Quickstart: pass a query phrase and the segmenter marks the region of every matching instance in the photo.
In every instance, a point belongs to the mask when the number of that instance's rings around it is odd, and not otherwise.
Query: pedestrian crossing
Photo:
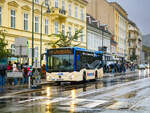
[[[143,95],[143,89],[145,93],[146,92],[147,92],[145,96],[147,97],[148,94],[148,97],[150,93],[149,92],[150,83],[149,82],[150,78],[144,78],[146,79],[138,80],[134,81],[123,84],[119,84],[115,86],[107,87],[98,89],[94,89],[89,91],[77,93],[76,90],[69,90],[68,96],[63,95],[59,96],[55,95],[47,96],[46,93],[42,93],[44,94],[40,96],[31,95],[33,96],[26,94],[28,95],[19,95],[13,98],[17,100],[13,103],[17,102],[19,107],[28,107],[32,109],[33,105],[37,107],[42,105],[42,107],[44,106],[48,106],[49,104],[52,106],[57,106],[57,109],[68,111],[73,110],[71,111],[78,112],[82,112],[86,110],[90,111],[95,110],[99,111],[104,110],[110,110],[127,109],[130,107],[128,106],[133,106],[136,101],[134,103],[134,99],[137,100],[140,96],[140,94]],[[131,98],[131,96],[125,96],[128,94],[136,92],[134,93],[136,93],[138,97],[135,96],[133,100],[129,98]]]
[[[101,106],[106,105],[109,103],[110,103],[110,101],[104,100],[100,100],[88,99],[76,98],[74,99],[70,97],[62,97],[51,99],[46,98],[48,97],[37,97],[35,98],[22,101],[18,101],[18,104],[22,104],[24,106],[30,107],[40,105],[54,104],[52,105],[58,104],[56,105],[60,108],[58,109],[64,110],[62,109],[66,110],[70,110],[70,108],[74,108],[74,110],[80,111],[78,110],[93,109],[98,109],[96,108],[98,105],[100,110],[101,108]]]

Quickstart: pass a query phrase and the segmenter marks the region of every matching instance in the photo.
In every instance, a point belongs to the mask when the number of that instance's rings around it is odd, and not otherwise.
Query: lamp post
[[[102,62],[103,72],[105,72],[104,67],[104,57],[103,54],[104,56],[103,49],[103,34],[104,30],[102,28]]]
[[[40,67],[42,64],[42,27],[43,19],[42,21],[43,17],[43,5],[45,2],[44,0],[41,5],[41,20],[40,29],[41,27],[40,34]],[[50,13],[49,4],[48,7],[47,13]]]
[[[32,0],[32,67],[34,63],[34,0]]]

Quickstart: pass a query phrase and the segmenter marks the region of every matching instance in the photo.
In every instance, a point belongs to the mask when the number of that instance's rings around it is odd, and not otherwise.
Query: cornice
[[[10,6],[17,7],[20,5],[15,1],[10,1],[12,2],[8,2],[9,7]]]
[[[21,7],[24,11],[25,10],[30,11],[32,9],[27,5],[25,5]]]

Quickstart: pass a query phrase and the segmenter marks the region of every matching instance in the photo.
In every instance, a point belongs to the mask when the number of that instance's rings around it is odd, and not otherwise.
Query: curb
[[[11,95],[17,95],[26,93],[30,93],[34,92],[43,91],[45,89],[27,89],[25,90],[16,92]]]
[[[5,96],[0,97],[0,99],[4,99],[11,98],[13,96],[21,94],[30,93],[34,92],[43,91],[45,89],[27,89],[13,93],[9,93]]]
[[[107,74],[107,72],[105,76],[105,73],[103,78],[112,77],[114,77],[124,75],[129,74],[138,73],[138,71],[133,71],[135,72],[130,72],[122,73],[118,73],[114,74],[110,73]]]

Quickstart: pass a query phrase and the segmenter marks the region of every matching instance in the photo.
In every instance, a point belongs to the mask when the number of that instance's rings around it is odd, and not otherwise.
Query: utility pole
[[[42,58],[41,60],[42,56],[42,15],[43,9],[43,5],[44,1],[41,5],[41,25],[40,38],[40,68],[42,64]]]
[[[32,0],[32,67],[34,63],[34,0]]]
[[[41,5],[41,22],[40,29],[41,27],[40,34],[40,68],[42,65],[42,27],[43,19],[42,21],[43,17],[43,5],[45,2],[44,0]],[[46,12],[46,13],[50,13],[49,5],[48,4],[48,8]]]

